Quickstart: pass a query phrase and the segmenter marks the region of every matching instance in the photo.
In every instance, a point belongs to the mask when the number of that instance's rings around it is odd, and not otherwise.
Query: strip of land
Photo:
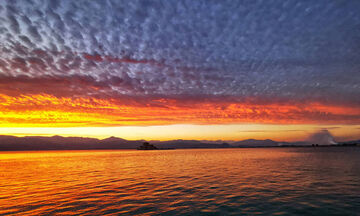
[[[21,137],[0,135],[0,151],[15,151],[38,150],[80,150],[103,149],[136,149],[143,145],[146,140],[130,140],[114,137],[110,137],[105,139],[101,139],[80,137],[70,137],[54,136],[50,137],[40,136],[33,136]],[[257,147],[305,147],[328,146],[360,146],[360,140],[344,142],[328,145],[320,145],[315,143],[305,142],[282,142],[274,141],[269,139],[263,140],[248,139],[246,140],[229,142],[215,141],[181,140],[159,141],[148,141],[158,149],[178,149],[201,148],[237,148],[242,147],[246,148]]]

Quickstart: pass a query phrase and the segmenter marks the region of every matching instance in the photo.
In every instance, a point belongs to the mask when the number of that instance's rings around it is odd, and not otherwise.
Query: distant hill
[[[248,139],[246,140],[240,141],[232,143],[233,146],[242,147],[268,147],[279,146],[279,142],[274,141],[269,139],[263,140]]]
[[[144,143],[144,140],[137,140],[133,141],[115,137],[111,137],[104,139],[77,137],[70,137],[54,136],[50,137],[32,136],[21,137],[0,135],[0,151],[32,150],[78,150],[101,149],[136,149]],[[160,141],[150,141],[153,145],[160,149],[170,149],[174,148],[177,149],[200,148],[214,148],[249,147],[266,147],[289,146],[311,146],[311,143],[305,142],[279,142],[268,139],[264,140],[249,139],[240,141],[233,142],[230,144],[224,142],[218,141],[217,142],[192,140],[180,140]],[[346,146],[347,145],[355,145],[360,143],[360,140],[338,143],[338,145]]]
[[[129,141],[121,138],[111,137],[106,139],[102,139],[77,137],[64,137],[58,136],[46,137],[30,136],[26,137],[4,136],[0,136],[0,150],[4,151],[9,150],[75,150],[98,149],[133,149],[137,147],[142,144],[142,141]]]
[[[138,140],[132,141],[120,138],[115,137],[111,137],[104,139],[89,138],[77,137],[70,137],[54,136],[50,137],[32,136],[21,137],[11,136],[0,136],[0,151],[30,150],[76,150],[99,149],[135,149],[143,144],[144,140]],[[199,141],[193,140],[175,140],[171,141],[157,141],[152,143],[159,148],[223,148],[230,147],[230,145],[225,143],[221,144],[205,143]]]

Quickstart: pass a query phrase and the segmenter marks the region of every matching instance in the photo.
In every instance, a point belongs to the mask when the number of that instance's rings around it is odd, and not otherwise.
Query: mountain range
[[[104,139],[77,137],[70,137],[54,136],[50,137],[40,136],[29,136],[21,137],[0,135],[0,151],[29,150],[76,150],[99,149],[135,149],[143,144],[144,140],[128,140],[115,137],[111,137]],[[160,149],[169,149],[174,148],[178,149],[195,148],[220,148],[243,147],[264,147],[287,146],[308,146],[312,143],[304,142],[278,142],[270,139],[262,140],[250,139],[226,143],[226,142],[219,141],[215,142],[211,141],[185,140],[177,139],[179,140],[161,141],[149,141]],[[343,144],[360,143],[360,140],[344,142]]]

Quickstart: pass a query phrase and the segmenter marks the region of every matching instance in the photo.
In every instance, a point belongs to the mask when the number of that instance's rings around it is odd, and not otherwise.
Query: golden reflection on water
[[[54,151],[32,152],[0,152],[0,214],[62,214],[88,214],[97,215],[126,213],[131,214],[194,214],[213,213],[222,214],[289,213],[302,210],[306,214],[306,209],[338,206],[340,212],[347,212],[347,203],[359,199],[360,189],[360,158],[359,149],[338,151],[321,149],[210,149],[147,151],[126,150],[108,151]],[[359,207],[355,205],[352,209]]]

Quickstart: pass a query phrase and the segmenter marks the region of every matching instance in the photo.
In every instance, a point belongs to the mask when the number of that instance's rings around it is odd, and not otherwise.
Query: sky
[[[179,138],[215,140],[219,139],[272,138],[286,140],[302,140],[317,130],[327,129],[340,140],[360,139],[360,0],[336,1],[329,0],[307,1],[280,0],[218,1],[166,0],[148,1],[74,0],[50,1],[30,0],[24,1],[6,0],[0,2],[0,134],[25,135],[75,135],[99,137],[115,136],[132,139],[158,139],[162,140]]]

